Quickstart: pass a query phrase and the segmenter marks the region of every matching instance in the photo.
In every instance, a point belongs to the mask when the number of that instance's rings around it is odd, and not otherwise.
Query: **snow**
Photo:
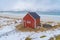
[[[0,19],[0,23],[2,27],[2,29],[0,29],[0,35],[13,30],[15,29],[15,26],[18,25],[14,23],[13,19],[1,18]],[[20,20],[19,21],[20,23]],[[17,21],[17,23],[18,23],[18,22]],[[8,24],[9,24],[9,25],[8,26]]]
[[[29,37],[33,39],[31,40],[47,40],[51,37],[55,37],[53,36],[56,35],[60,34],[59,30],[60,32],[60,29],[56,29],[55,31],[50,30],[52,31],[40,32],[35,33],[37,32],[20,32],[22,31],[18,32],[15,32],[7,36],[2,36],[4,37],[0,38],[0,40],[25,40],[26,37]],[[40,38],[40,36],[44,36],[43,35],[47,36],[44,38]]]
[[[10,31],[13,30],[13,26],[4,26],[6,27],[1,30],[0,31],[0,36],[2,34]]]
[[[60,28],[58,28],[54,30],[49,30],[41,32],[27,32],[17,31],[15,30],[15,26],[21,23],[21,20],[18,20],[13,21],[14,19],[1,18],[0,19],[0,23],[2,27],[0,30],[0,40],[25,40],[26,37],[29,37],[33,39],[31,40],[49,40],[50,38],[56,36],[54,35],[59,35],[60,33]],[[45,35],[47,37],[41,38],[39,37],[43,36]],[[17,23],[14,22],[16,21]],[[8,24],[9,22],[9,26]]]

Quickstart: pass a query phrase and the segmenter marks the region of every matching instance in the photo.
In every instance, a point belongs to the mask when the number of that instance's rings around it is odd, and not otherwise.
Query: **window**
[[[31,21],[27,21],[27,23],[31,23]]]

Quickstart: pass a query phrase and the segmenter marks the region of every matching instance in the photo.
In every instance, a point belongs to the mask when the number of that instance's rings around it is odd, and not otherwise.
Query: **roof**
[[[29,13],[32,17],[36,19],[41,17],[35,12],[29,12]]]

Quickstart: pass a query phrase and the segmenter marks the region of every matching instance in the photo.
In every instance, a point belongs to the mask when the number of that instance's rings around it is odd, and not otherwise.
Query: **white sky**
[[[60,0],[0,0],[0,11],[13,10],[17,10],[15,11],[21,10],[19,11],[26,10],[38,10],[43,11],[56,10],[60,10]]]

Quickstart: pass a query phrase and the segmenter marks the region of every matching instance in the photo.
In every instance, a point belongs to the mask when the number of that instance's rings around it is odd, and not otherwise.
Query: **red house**
[[[35,13],[37,12],[28,12],[27,14],[23,19],[24,27],[35,28],[37,28],[40,24],[40,16]]]

